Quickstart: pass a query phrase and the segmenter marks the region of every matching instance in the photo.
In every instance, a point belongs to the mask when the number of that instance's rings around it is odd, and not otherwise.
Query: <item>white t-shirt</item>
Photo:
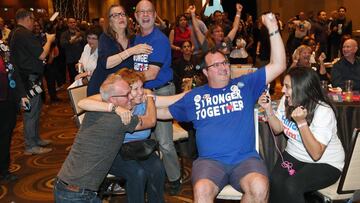
[[[86,44],[82,53],[81,58],[80,57],[79,63],[82,63],[84,68],[84,72],[89,71],[92,73],[96,67],[97,63],[98,55],[98,51],[97,47],[96,49],[92,54],[91,51],[91,47],[88,45],[90,44]]]
[[[237,39],[236,40],[236,45],[240,47],[240,46],[243,48],[235,48],[231,51],[230,56],[232,58],[247,58],[248,56],[248,54],[245,48],[246,46],[246,42],[243,38],[239,38]]]
[[[300,38],[300,39],[304,37],[308,34],[309,34],[309,33],[311,29],[311,24],[310,22],[306,20],[302,21],[298,20],[294,20],[293,23],[294,23],[296,27],[295,32],[295,36],[296,38]]]
[[[286,150],[290,155],[294,157],[298,160],[303,162],[312,163],[326,163],[335,167],[342,171],[345,157],[343,148],[340,140],[337,135],[337,123],[335,115],[332,109],[328,105],[324,104],[322,105],[318,104],[316,108],[314,116],[312,122],[309,127],[316,140],[326,146],[326,148],[322,156],[319,160],[315,162],[310,156],[303,145],[301,135],[297,127],[296,123],[286,119],[285,106],[285,96],[283,96],[280,101],[280,103],[276,115],[283,125],[284,129],[284,134],[289,138],[287,142]]]

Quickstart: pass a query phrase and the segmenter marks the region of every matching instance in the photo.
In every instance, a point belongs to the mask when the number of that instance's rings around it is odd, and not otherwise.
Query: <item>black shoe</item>
[[[37,145],[41,147],[45,147],[52,143],[52,141],[50,140],[44,139],[40,139],[37,141]]]
[[[58,103],[62,101],[60,98],[56,97],[55,98],[51,98],[51,103]]]
[[[168,192],[170,196],[174,196],[176,195],[180,192],[181,188],[181,178],[177,179],[179,180],[169,182],[169,185]]]
[[[3,181],[6,182],[12,182],[18,180],[18,177],[16,175],[9,173],[7,173],[3,175],[0,175],[0,181],[3,182]]]

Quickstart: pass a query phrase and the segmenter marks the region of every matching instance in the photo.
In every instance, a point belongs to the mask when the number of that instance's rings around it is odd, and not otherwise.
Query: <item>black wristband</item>
[[[269,35],[270,37],[275,35],[275,34],[279,33],[279,29],[278,29],[273,32],[269,33]]]

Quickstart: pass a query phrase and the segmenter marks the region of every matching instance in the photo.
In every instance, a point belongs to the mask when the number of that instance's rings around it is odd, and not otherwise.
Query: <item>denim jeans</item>
[[[173,134],[172,121],[162,121],[158,120],[154,131],[155,137],[159,144],[160,150],[163,156],[163,161],[167,176],[170,181],[175,181],[179,179],[181,174],[180,173],[180,166],[176,150],[174,145],[173,138]],[[170,84],[153,92],[157,95],[165,96],[170,95],[174,95],[175,91],[175,84]]]
[[[133,160],[123,160],[119,152],[114,161],[109,173],[118,177],[122,177],[126,179],[126,183],[127,203],[136,203],[145,202],[145,190],[147,194],[147,203],[164,203],[164,192],[165,172],[163,164],[159,157],[154,153],[146,160],[139,161]]]
[[[42,103],[41,99],[41,95],[39,94],[30,99],[31,109],[30,111],[25,111],[23,115],[24,131],[25,146],[26,150],[28,150],[32,148],[37,146],[37,143],[40,139],[39,133],[40,123],[40,118]]]
[[[66,189],[66,185],[57,179],[56,180],[54,186],[54,195],[55,203],[102,203],[102,200],[97,196],[97,192],[84,189],[81,189],[77,192]]]

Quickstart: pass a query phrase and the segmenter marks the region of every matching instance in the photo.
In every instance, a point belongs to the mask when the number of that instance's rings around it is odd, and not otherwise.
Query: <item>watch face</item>
[[[118,106],[112,105],[112,112],[115,112],[117,107]]]

